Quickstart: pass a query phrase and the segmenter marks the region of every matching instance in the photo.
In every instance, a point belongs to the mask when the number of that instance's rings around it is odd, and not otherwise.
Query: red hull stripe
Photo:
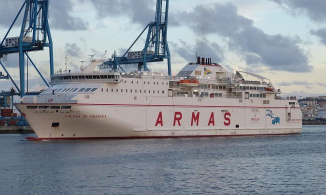
[[[262,108],[266,109],[271,108],[276,108],[282,109],[287,108],[289,107],[274,107],[268,106],[270,107],[258,106],[212,106],[194,105],[156,105],[138,104],[88,104],[78,103],[74,104],[60,103],[36,103],[39,105],[50,105],[48,106],[55,105],[62,105],[81,106],[112,106],[131,107],[183,107],[187,108],[192,107],[201,108],[251,108],[249,109],[256,108]],[[35,105],[35,103],[19,103],[22,105]],[[300,109],[300,107],[291,107],[291,109]]]
[[[217,137],[240,137],[263,136],[272,136],[300,134],[298,133],[284,134],[280,133],[278,134],[257,134],[237,135],[206,135],[186,136],[143,136],[123,137],[78,137],[57,138],[43,138],[27,137],[24,139],[31,141],[35,141],[54,140],[91,140],[108,139],[112,139],[110,140],[117,139],[159,139],[178,138],[198,138]]]

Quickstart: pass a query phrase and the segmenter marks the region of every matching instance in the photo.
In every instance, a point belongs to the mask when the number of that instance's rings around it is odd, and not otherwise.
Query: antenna
[[[81,62],[82,65],[80,66],[83,66],[83,63],[86,61],[82,60],[78,62]]]
[[[65,57],[65,61],[66,71],[65,69],[66,73],[68,70],[67,66],[67,62],[68,58],[67,60],[67,54]]]
[[[91,61],[93,61],[93,57],[97,54],[93,54],[88,56],[92,57],[91,58]]]
[[[105,52],[101,58],[101,60],[103,60],[107,52],[107,50],[105,50]]]

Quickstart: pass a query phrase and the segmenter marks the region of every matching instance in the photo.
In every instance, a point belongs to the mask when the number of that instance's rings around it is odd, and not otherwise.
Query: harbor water
[[[246,137],[170,139],[103,140],[57,141],[25,141],[25,136],[35,136],[34,134],[26,135],[0,135],[0,194],[325,194],[326,190],[326,126],[304,126],[302,134],[282,136],[268,136]]]

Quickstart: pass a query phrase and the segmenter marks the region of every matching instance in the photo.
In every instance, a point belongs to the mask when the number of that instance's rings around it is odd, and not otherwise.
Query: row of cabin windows
[[[212,89],[215,89],[226,90],[226,86],[222,86],[212,85]]]
[[[78,92],[93,92],[97,90],[97,88],[79,88],[81,89],[77,88],[63,88],[58,89],[55,89],[54,92],[77,92],[78,89]]]
[[[226,86],[211,85],[199,85],[199,86],[195,88],[200,89],[209,89],[211,86],[211,89],[213,89],[226,90]]]
[[[250,97],[253,98],[266,98],[266,94],[250,94]]]
[[[153,85],[159,85],[159,82],[153,82]],[[147,84],[145,83],[150,84],[152,83],[148,81],[149,82],[145,82],[144,80],[143,84]],[[137,81],[134,83],[139,84],[139,81]],[[128,82],[126,80],[125,79],[124,83]],[[132,85],[134,82],[134,81],[131,81]],[[162,85],[164,85],[164,82],[162,82]],[[168,85],[168,82],[166,82],[166,85]]]
[[[222,93],[210,93],[210,94],[207,92],[201,92],[200,95],[200,97],[208,97],[208,96],[212,98],[217,97],[222,97]]]
[[[251,86],[240,86],[240,90],[261,90],[261,91],[265,90],[265,87]]]
[[[71,106],[47,106],[43,105],[45,106],[27,106],[27,109],[71,109]]]
[[[53,77],[53,80],[72,80],[72,79],[76,80],[93,79],[118,79],[119,77],[119,75],[71,75],[69,76],[65,76]]]
[[[124,93],[122,92],[128,93],[128,89],[120,89],[120,92],[119,89],[111,89],[112,94],[113,92],[117,92],[117,93],[119,92]],[[139,92],[136,88],[135,90],[131,89],[130,88],[129,93],[142,93],[142,90],[139,90]],[[148,93],[151,93],[151,91],[154,95],[157,91],[158,94],[160,94],[160,90],[148,90]],[[143,93],[147,93],[147,90],[143,90]],[[109,92],[109,90],[107,87],[106,92]],[[161,93],[164,94],[164,90],[163,89]],[[103,87],[101,91],[104,92],[104,91]]]

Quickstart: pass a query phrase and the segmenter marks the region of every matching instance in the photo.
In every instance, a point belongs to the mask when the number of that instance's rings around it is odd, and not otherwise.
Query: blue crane
[[[132,44],[123,55],[119,57],[114,53],[111,59],[105,62],[98,67],[101,69],[110,68],[115,71],[117,71],[118,67],[122,70],[124,69],[120,65],[137,64],[140,71],[143,68],[144,71],[148,71],[147,64],[149,62],[155,62],[162,61],[167,58],[168,64],[168,75],[172,76],[171,75],[171,66],[170,53],[167,40],[168,13],[169,0],[157,0],[156,7],[155,21],[148,24]],[[143,50],[139,51],[130,51],[131,49],[141,36],[142,36],[146,29],[148,30],[146,41]]]
[[[43,80],[48,87],[49,85],[40,72],[28,54],[28,52],[32,51],[36,51],[43,50],[45,46],[49,48],[50,68],[50,74],[53,75],[54,73],[53,58],[53,46],[48,20],[48,14],[49,0],[25,0],[19,11],[6,34],[2,40],[0,44],[0,64],[7,75],[0,76],[2,78],[10,79],[14,85],[19,95],[22,97],[25,95],[25,55],[27,58],[27,62],[30,61],[33,66]],[[4,56],[13,53],[19,53],[20,86],[19,88],[8,72],[1,60]],[[23,10],[24,10],[22,23],[20,33],[20,35],[16,37],[8,37],[8,36],[16,22]]]

